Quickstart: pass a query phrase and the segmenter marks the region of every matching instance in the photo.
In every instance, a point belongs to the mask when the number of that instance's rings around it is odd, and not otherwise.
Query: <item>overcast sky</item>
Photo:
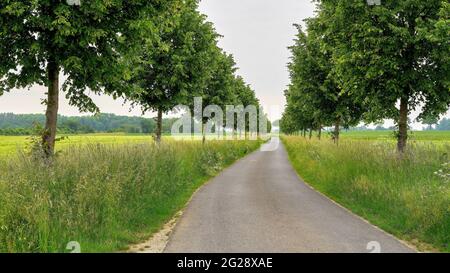
[[[292,45],[296,30],[293,26],[294,23],[302,23],[303,19],[313,16],[314,12],[314,5],[308,0],[202,0],[199,10],[208,16],[208,20],[214,23],[217,31],[224,36],[220,41],[220,46],[229,53],[233,54],[239,68],[238,73],[252,86],[261,102],[267,110],[272,105],[282,108],[286,105],[283,93],[289,81],[286,65],[290,55],[287,47]],[[29,113],[44,113],[44,108],[40,103],[44,96],[45,88],[35,86],[29,91],[18,90],[0,97],[0,112]],[[111,98],[106,96],[92,96],[102,112],[123,115],[141,115],[139,110],[129,111],[129,106],[122,106],[122,101],[115,101]],[[66,99],[62,95],[60,113],[64,115],[80,115],[77,109],[68,105]],[[279,118],[281,113],[273,112],[270,118],[275,119]],[[150,113],[145,116],[151,116],[154,114]]]
[[[258,97],[264,105],[274,105],[285,106],[283,91],[288,83],[288,75],[286,67],[289,56],[287,48],[291,44],[295,34],[295,29],[292,25],[296,22],[300,22],[305,18],[312,16],[315,7],[307,0],[202,0],[200,8],[201,12],[208,16],[208,20],[214,23],[217,30],[223,37],[220,41],[220,46],[229,53],[233,54],[239,68],[238,72],[256,91]],[[37,86],[33,86],[30,90],[15,90],[0,97],[0,112],[29,113],[44,113],[44,108],[41,104],[46,88]],[[115,101],[107,96],[92,96],[102,112],[124,115],[141,115],[139,110],[129,111],[130,106],[122,106],[122,101]],[[81,115],[76,108],[69,106],[65,98],[61,95],[60,106],[60,115]],[[276,118],[279,114],[274,113]]]
[[[242,75],[247,82],[252,86],[264,107],[270,111],[269,107],[274,106],[284,107],[285,101],[283,92],[289,82],[287,67],[290,54],[287,46],[292,45],[296,32],[293,23],[301,23],[305,19],[314,15],[314,4],[307,0],[202,0],[201,11],[208,15],[209,20],[214,23],[218,32],[224,36],[220,42],[220,46],[233,55],[239,68],[238,74]],[[273,112],[271,119],[279,118],[281,113]]]

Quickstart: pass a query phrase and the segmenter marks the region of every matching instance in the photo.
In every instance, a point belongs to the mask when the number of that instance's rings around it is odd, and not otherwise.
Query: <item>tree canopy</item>
[[[170,111],[179,104],[187,104],[188,98],[204,89],[211,73],[210,68],[214,60],[218,36],[211,23],[207,22],[205,16],[198,12],[198,0],[185,0],[171,15],[172,21],[170,26],[160,31],[160,42],[156,48],[151,44],[146,44],[141,52],[140,64],[135,75],[131,80],[138,85],[141,91],[130,94],[129,99],[146,111],[158,111],[158,128],[160,128],[163,113]],[[157,139],[160,140],[160,130],[157,134]]]
[[[384,119],[395,119],[398,129],[398,150],[402,152],[406,148],[409,113],[420,110],[419,121],[436,119],[448,110],[450,105],[449,62],[450,49],[449,44],[450,25],[448,1],[436,0],[425,1],[415,0],[396,1],[392,0],[382,1],[381,5],[368,5],[366,1],[354,0],[319,0],[317,4],[316,17],[306,20],[307,30],[304,34],[300,28],[296,43],[292,48],[293,61],[290,65],[291,83],[288,93],[288,107],[283,124],[288,125],[297,119],[289,116],[297,106],[290,106],[299,102],[311,108],[296,116],[302,118],[315,120],[319,117],[326,121],[334,115],[342,118],[347,125],[354,125],[361,120],[367,122],[379,122]]]
[[[163,127],[162,115],[180,104],[189,104],[194,96],[200,96],[208,102],[222,106],[239,102],[236,87],[236,68],[232,57],[221,50],[217,44],[218,35],[213,26],[198,10],[198,0],[164,0],[105,1],[99,0],[83,1],[78,5],[73,5],[73,1],[47,0],[10,1],[0,2],[0,95],[15,89],[29,88],[34,85],[43,85],[47,87],[45,125],[42,137],[42,146],[47,156],[53,155],[57,130],[60,87],[71,105],[78,107],[81,112],[100,112],[88,94],[110,95],[114,98],[122,97],[146,111],[158,111],[156,133],[160,138]],[[142,121],[142,130],[151,131],[151,124]],[[78,127],[73,121],[67,127]],[[245,90],[251,92],[255,98],[253,90]]]
[[[130,92],[131,85],[124,84],[130,77],[130,65],[135,58],[136,52],[144,40],[158,40],[158,26],[153,22],[170,8],[175,1],[151,1],[143,0],[127,1],[123,0],[111,1],[103,1],[99,0],[83,1],[81,5],[69,5],[66,1],[54,0],[37,0],[19,1],[12,0],[0,2],[0,95],[14,88],[26,88],[35,84],[48,86],[47,99],[44,101],[47,107],[46,116],[46,131],[42,139],[47,154],[53,154],[56,131],[60,81],[60,72],[64,75],[62,87],[70,104],[76,106],[82,111],[99,111],[88,95],[88,91],[97,94],[105,92],[117,96]]]

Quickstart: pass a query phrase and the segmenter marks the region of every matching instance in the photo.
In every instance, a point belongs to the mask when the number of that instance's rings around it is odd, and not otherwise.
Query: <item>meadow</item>
[[[260,141],[208,141],[203,146],[201,141],[172,141],[165,139],[161,145],[154,144],[149,136],[90,135],[92,136],[74,136],[57,144],[61,152],[49,163],[43,163],[16,149],[26,142],[25,138],[18,137],[2,138],[3,153],[8,156],[0,157],[0,252],[67,252],[66,246],[69,241],[80,242],[82,252],[107,252],[125,250],[131,244],[144,241],[157,231],[184,206],[195,190],[227,166],[259,147]]]
[[[29,141],[27,137],[0,136],[0,252],[64,252],[68,241],[80,242],[83,252],[105,252],[125,250],[128,245],[146,240],[186,204],[193,192],[228,165],[258,148],[261,142],[249,141],[207,141],[205,145],[198,141],[174,141],[171,137],[165,136],[161,146],[155,145],[150,135],[110,134],[92,134],[88,135],[72,135],[57,143],[58,152],[56,159],[50,166],[35,160],[23,151]],[[395,142],[390,131],[343,132],[339,147],[334,145],[326,135],[321,141],[295,136],[282,136],[294,167],[304,180],[318,190],[374,224],[423,250],[450,252],[450,182],[441,176],[449,172],[450,165],[442,166],[450,160],[450,132],[413,132],[408,151],[401,160],[395,150]]]
[[[116,133],[97,133],[95,134],[84,134],[64,135],[60,135],[61,140],[57,142],[56,148],[57,152],[65,150],[72,146],[79,146],[95,144],[132,144],[153,143],[154,141],[152,134],[138,134]],[[0,135],[0,157],[13,156],[27,149],[30,142],[30,136],[4,136]],[[192,140],[201,140],[203,136],[197,136],[193,137],[180,135],[175,138],[168,135],[163,135],[163,140],[168,142],[183,140],[189,141]],[[212,134],[205,137],[209,140],[216,140],[218,135]]]
[[[342,139],[355,140],[366,140],[379,141],[396,142],[393,131],[344,131],[340,134]],[[409,140],[411,143],[420,142],[430,142],[430,141],[435,143],[440,142],[450,142],[450,131],[415,131],[411,132],[410,131]]]
[[[116,144],[135,143],[139,143],[152,142],[153,140],[151,135],[137,134],[113,133],[115,134],[104,133],[106,134],[90,134],[68,135],[62,135],[63,139],[57,143],[56,147],[58,151],[64,150],[71,146],[75,145],[98,144]],[[8,155],[9,156],[16,154],[24,149],[30,141],[28,136],[0,136],[0,157]]]
[[[339,147],[326,138],[320,141],[315,138],[311,140],[298,136],[283,136],[282,139],[288,151],[291,162],[298,173],[307,183],[337,202],[390,233],[414,245],[421,251],[437,251],[450,252],[450,132],[415,132],[404,156],[400,157],[396,151],[395,142],[390,136],[391,132],[348,132],[343,134]]]

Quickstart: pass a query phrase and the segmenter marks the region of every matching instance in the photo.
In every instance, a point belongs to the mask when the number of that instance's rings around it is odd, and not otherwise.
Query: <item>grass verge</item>
[[[438,145],[425,143],[410,145],[408,152],[401,160],[395,150],[395,144],[386,142],[342,140],[339,147],[327,140],[320,141],[314,140],[309,141],[301,137],[283,136],[282,140],[286,147],[292,164],[301,177],[313,187],[372,223],[402,239],[411,242],[421,250],[438,250],[450,253],[450,181],[442,176],[443,172],[449,172],[444,165],[449,162],[450,154],[450,144]],[[444,169],[438,176],[435,172]]]
[[[65,252],[67,243],[74,240],[80,243],[82,252],[107,252],[122,250],[131,243],[136,243],[147,239],[186,204],[193,192],[225,167],[259,147],[260,141],[238,141],[208,142],[204,145],[197,141],[177,142],[173,141],[164,143],[160,147],[152,144],[95,144],[68,147],[60,154],[50,167],[22,154],[8,160],[0,158],[0,252]]]

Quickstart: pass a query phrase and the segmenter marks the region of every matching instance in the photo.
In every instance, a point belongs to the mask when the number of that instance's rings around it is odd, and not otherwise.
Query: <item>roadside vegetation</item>
[[[132,134],[116,133],[112,134],[106,133],[92,134],[68,135],[60,135],[64,138],[58,142],[57,152],[65,150],[71,146],[93,145],[102,144],[128,144],[153,143],[151,136],[142,134]],[[0,157],[13,156],[27,149],[31,144],[30,140],[31,136],[0,136]]]
[[[450,136],[448,132],[448,119],[442,117],[448,112],[450,105],[449,56],[450,4],[446,1],[385,1],[380,5],[370,5],[366,1],[352,0],[342,0],[330,1],[322,0],[317,2],[315,17],[305,20],[304,27],[297,25],[298,31],[294,45],[290,47],[292,58],[288,65],[291,81],[285,93],[287,105],[280,123],[281,132],[290,136],[283,137],[291,160],[298,173],[314,187],[373,223],[403,239],[414,242],[421,247],[420,241],[442,251],[450,251],[450,194],[449,175]],[[386,119],[394,121],[395,125],[387,131],[357,131],[369,124],[383,124]],[[415,121],[422,123],[427,131],[423,132],[412,132],[410,124]],[[416,120],[412,120],[412,114],[417,114]],[[346,132],[342,130],[351,128],[355,130]]]
[[[333,128],[333,141],[338,144],[342,128],[351,128],[363,123],[382,123],[386,119],[392,119],[395,123],[398,154],[406,153],[412,113],[418,114],[416,120],[432,127],[450,108],[450,75],[448,38],[450,27],[450,4],[446,1],[437,0],[429,1],[387,1],[379,5],[368,5],[366,1],[352,0],[343,0],[329,1],[318,1],[315,16],[306,20],[304,26],[297,25],[298,31],[294,45],[290,47],[292,57],[288,65],[291,81],[285,93],[287,106],[280,124],[283,132],[287,134],[300,133],[306,135],[316,131],[320,137],[323,128]],[[445,130],[447,120],[443,120],[436,128]]]
[[[328,140],[319,141],[315,138],[311,140],[298,136],[283,136],[282,138],[288,151],[291,162],[298,173],[304,180],[316,189],[374,224],[404,240],[411,242],[421,250],[438,250],[450,253],[450,168],[450,138],[440,144],[429,142],[411,143],[407,151],[400,159],[397,153],[394,141],[357,141],[351,138],[343,138],[339,146],[334,145],[332,141]]]
[[[254,91],[237,72],[238,68],[232,56],[223,51],[218,45],[219,34],[203,14],[198,11],[199,0],[131,1],[83,1],[78,5],[71,5],[66,1],[21,1],[13,0],[0,3],[0,94],[37,85],[47,87],[46,97],[42,102],[46,109],[45,115],[26,115],[0,114],[0,134],[12,136],[0,136],[0,252],[63,252],[69,240],[80,242],[83,252],[112,251],[148,237],[181,208],[196,189],[224,167],[258,147],[259,141],[235,141],[225,142],[207,141],[173,141],[164,135],[170,132],[176,119],[164,119],[163,115],[175,110],[180,114],[181,109],[175,107],[183,104],[190,107],[196,97],[204,98],[205,103],[255,107],[262,117],[260,105]],[[99,109],[91,98],[93,94],[124,100],[143,112],[157,111],[155,120],[101,114]],[[246,136],[257,133],[248,120],[224,123],[218,118],[212,123],[201,115],[192,119],[193,123],[212,126],[216,135],[221,131],[238,131]],[[95,113],[93,117],[64,117],[59,114],[59,98],[63,96],[82,113]],[[98,132],[115,134],[73,135]],[[119,131],[136,135],[117,135]]]
[[[358,140],[387,141],[392,143],[396,141],[395,137],[396,133],[393,131],[386,130],[388,131],[343,131],[341,134],[341,139]],[[418,142],[421,143],[426,144],[431,142],[435,144],[448,144],[450,141],[450,130],[448,131],[409,131],[409,141],[414,144]]]
[[[209,141],[203,145],[201,141],[166,141],[158,145],[147,142],[128,144],[91,144],[80,146],[69,146],[53,160],[50,166],[23,154],[14,157],[0,159],[0,252],[64,252],[68,242],[75,241],[81,243],[81,252],[106,252],[124,249],[127,245],[145,240],[184,206],[194,191],[226,166],[259,147],[260,141]]]

